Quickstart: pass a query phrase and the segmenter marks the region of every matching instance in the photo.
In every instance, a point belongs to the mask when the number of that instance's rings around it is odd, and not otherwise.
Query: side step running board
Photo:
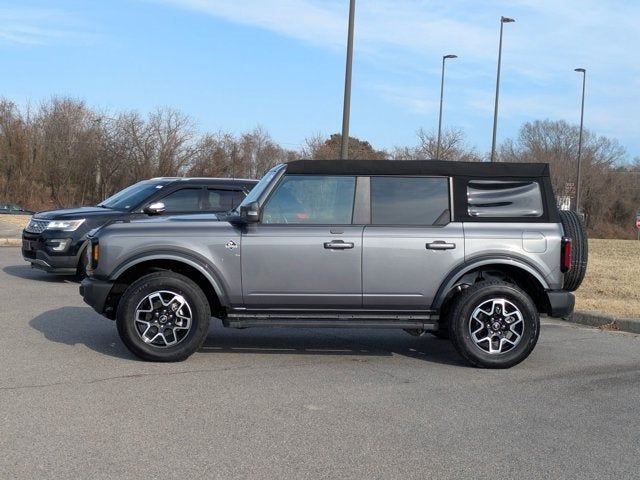
[[[315,313],[261,312],[251,313],[247,312],[237,313],[230,313],[223,321],[223,326],[231,328],[266,327],[313,328],[387,328],[410,329],[421,329],[427,331],[434,331],[438,329],[437,315],[424,314],[424,312],[416,313],[391,314],[370,312],[364,313],[329,313],[321,312]]]

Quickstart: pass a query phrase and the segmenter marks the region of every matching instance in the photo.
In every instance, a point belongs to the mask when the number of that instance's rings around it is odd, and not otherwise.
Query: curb
[[[638,334],[640,334],[640,319],[634,319],[618,317],[599,312],[591,312],[577,311],[562,319],[566,321],[594,327],[598,327],[604,330],[618,330]]]
[[[21,246],[23,240],[19,239],[5,238],[0,238],[0,247],[16,247]]]

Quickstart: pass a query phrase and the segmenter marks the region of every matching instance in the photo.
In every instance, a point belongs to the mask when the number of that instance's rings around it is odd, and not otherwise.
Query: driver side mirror
[[[166,209],[165,204],[162,202],[156,202],[151,204],[144,208],[144,213],[148,214],[149,215],[158,215],[164,213]]]
[[[258,202],[252,202],[246,205],[240,207],[240,217],[244,222],[249,223],[254,223],[259,222],[260,218],[260,208]]]

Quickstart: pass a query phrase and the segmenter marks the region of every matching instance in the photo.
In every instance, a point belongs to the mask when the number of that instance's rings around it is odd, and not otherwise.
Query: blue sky
[[[339,132],[341,124],[348,0],[60,0],[54,1],[0,0],[0,95],[21,104],[36,103],[53,95],[70,95],[109,112],[128,110],[149,111],[158,106],[176,107],[191,116],[202,131],[220,129],[237,133],[262,124],[285,148],[298,148],[307,136]],[[614,0],[539,0],[481,1],[357,0],[351,124],[351,134],[370,141],[374,146],[415,145],[417,128],[436,129],[442,54],[454,53],[460,57],[447,63],[444,126],[464,129],[469,144],[483,153],[490,149],[500,14],[516,18],[516,23],[505,25],[498,142],[516,135],[522,122],[538,119],[562,119],[578,124],[581,78],[573,69],[580,66],[587,69],[585,128],[617,139],[627,148],[630,158],[640,155],[640,64],[639,1]]]

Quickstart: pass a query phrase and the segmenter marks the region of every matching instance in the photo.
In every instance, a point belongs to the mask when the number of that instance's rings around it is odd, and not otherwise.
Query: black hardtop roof
[[[445,176],[476,177],[549,177],[549,167],[547,163],[463,162],[435,160],[298,160],[287,163],[287,173],[296,174],[354,175],[399,175],[403,176],[418,175]]]

